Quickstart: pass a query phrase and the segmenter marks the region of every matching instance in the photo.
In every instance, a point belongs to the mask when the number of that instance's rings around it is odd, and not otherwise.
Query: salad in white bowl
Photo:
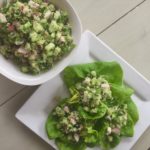
[[[80,20],[71,6],[66,0],[60,2],[56,1],[50,1],[34,0],[24,1],[18,0],[7,4],[0,8],[0,52],[1,56],[0,59],[1,65],[0,69],[1,73],[10,79],[16,82],[27,85],[35,85],[40,84],[50,79],[56,75],[67,66],[70,62],[74,55],[77,50],[77,46],[80,40],[81,34],[81,27]]]

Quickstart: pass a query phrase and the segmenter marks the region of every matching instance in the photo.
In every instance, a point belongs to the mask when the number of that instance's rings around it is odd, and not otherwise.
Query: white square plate
[[[135,127],[135,132],[134,137],[130,138],[123,138],[121,142],[115,149],[118,150],[128,150],[132,147],[142,134],[146,130],[150,124],[150,116],[149,118],[150,110],[150,82],[146,79],[131,66],[99,39],[92,33],[87,31],[82,35],[82,39],[77,53],[75,58],[72,62],[72,64],[91,62],[95,60],[112,61],[116,61],[123,67],[124,73],[125,82],[135,90],[135,94],[132,97],[138,108],[140,116],[139,120]],[[67,94],[64,83],[61,78],[61,74],[55,77],[55,78],[39,87],[37,90],[22,107],[16,114],[16,118],[19,120],[34,132],[40,137],[52,146],[57,149],[53,141],[48,139],[45,130],[45,122],[48,116],[49,112],[53,109],[57,102],[55,97],[63,97]],[[95,150],[100,148],[94,148]]]

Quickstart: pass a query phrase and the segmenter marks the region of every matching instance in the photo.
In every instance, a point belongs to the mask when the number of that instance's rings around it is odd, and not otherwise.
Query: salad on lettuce
[[[134,134],[134,126],[139,118],[138,111],[136,106],[132,100],[131,95],[133,94],[133,90],[123,84],[123,72],[119,64],[115,62],[94,62],[94,63],[74,65],[75,66],[69,66],[64,70],[63,75],[64,82],[66,85],[70,94],[70,96],[61,100],[59,104],[55,107],[51,113],[50,113],[46,122],[46,129],[49,139],[54,139],[59,150],[84,150],[88,147],[99,147],[103,149],[110,149],[116,147],[120,142],[122,137],[132,137]]]
[[[6,5],[0,9],[0,53],[7,59],[11,60],[17,64],[22,72],[30,74],[38,74],[42,72],[46,71],[52,67],[58,61],[62,59],[62,57],[69,53],[75,46],[72,35],[72,28],[69,22],[68,12],[61,10],[56,7],[50,2],[46,0],[45,1],[41,0],[16,0]]]

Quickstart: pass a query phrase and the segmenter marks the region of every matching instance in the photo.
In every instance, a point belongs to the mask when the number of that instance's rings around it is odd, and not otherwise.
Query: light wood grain
[[[9,80],[1,75],[0,76],[0,106],[11,97],[21,90],[24,86],[17,84]]]
[[[144,133],[133,147],[132,150],[150,150],[149,147],[150,149],[150,126]]]
[[[88,29],[95,33],[96,34],[100,32],[108,26],[114,22],[119,18],[129,11],[134,7],[140,3],[144,1],[145,0],[85,0],[87,1],[81,0],[69,0],[73,5],[77,11],[81,19],[84,29]]]
[[[150,60],[150,1],[148,0],[147,1],[138,7],[133,11],[117,23],[110,28],[105,32],[99,36],[102,40],[103,40],[111,47],[124,58],[146,77],[150,80],[150,66],[149,68]]]
[[[31,94],[35,89],[30,87],[31,88],[26,88],[24,91],[20,92],[20,94],[16,96],[4,106],[5,107],[0,108],[0,149],[3,150],[12,150],[10,149],[17,150],[51,150],[53,149],[36,135],[34,134],[27,128],[22,124],[15,118],[15,114],[16,112],[24,102],[28,99]]]

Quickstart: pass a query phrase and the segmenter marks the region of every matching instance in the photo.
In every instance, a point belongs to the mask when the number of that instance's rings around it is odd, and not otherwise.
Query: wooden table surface
[[[83,0],[70,0],[73,5],[77,11],[81,19],[83,26],[84,30],[87,29],[91,30],[93,32],[124,58],[140,72],[148,79],[150,80],[150,23],[150,0]],[[12,149],[17,150],[52,150],[52,148],[18,121],[15,118],[15,114],[17,111],[29,97],[36,89],[38,87],[29,87],[17,84],[0,75],[0,150],[8,150]],[[150,145],[150,127],[143,135],[131,150],[147,150]]]

